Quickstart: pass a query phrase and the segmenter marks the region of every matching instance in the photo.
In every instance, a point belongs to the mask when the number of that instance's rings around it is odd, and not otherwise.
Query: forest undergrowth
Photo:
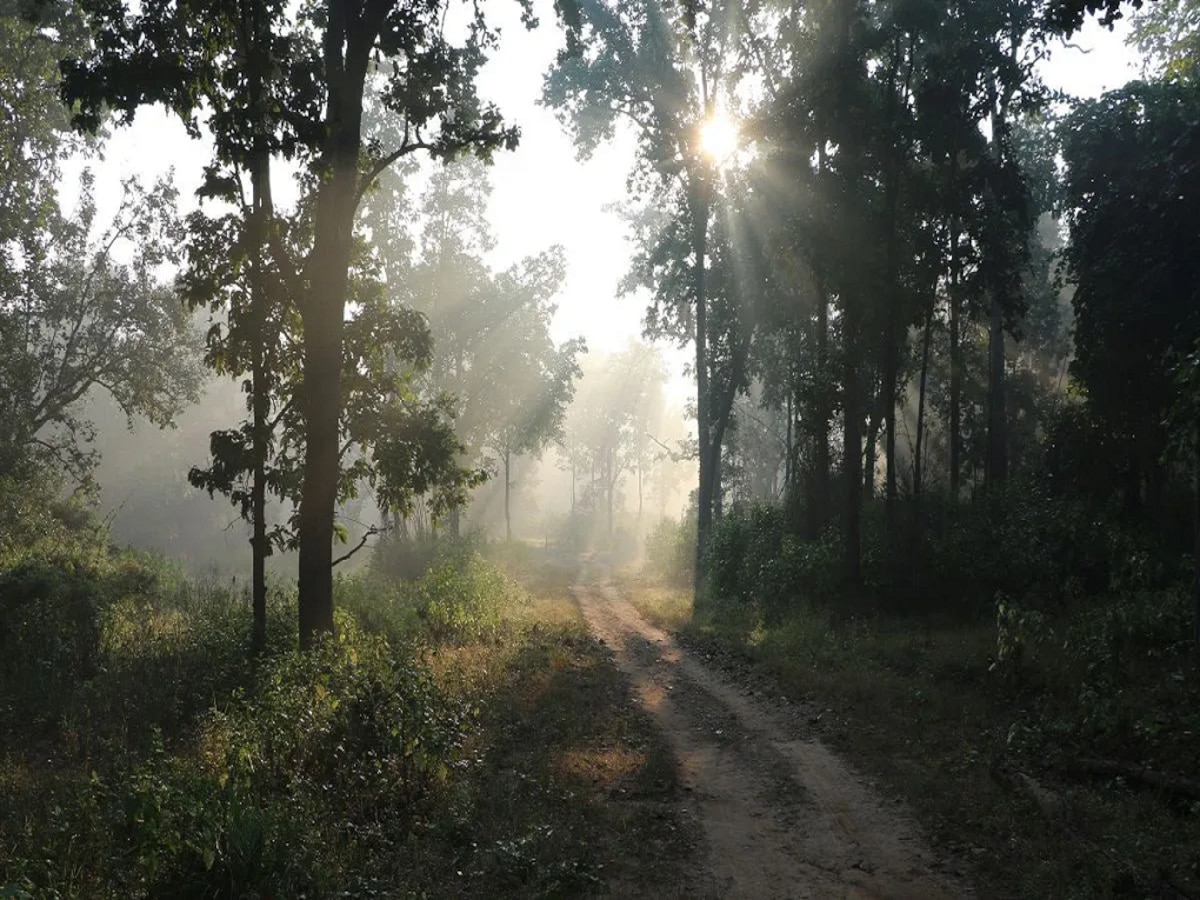
[[[962,514],[946,529],[931,528],[919,551],[889,557],[880,510],[868,510],[863,592],[839,594],[837,535],[813,543],[785,536],[782,512],[762,508],[728,516],[718,525],[710,549],[711,593],[696,611],[685,557],[651,554],[649,566],[623,574],[629,595],[649,619],[772,693],[797,701],[817,734],[912,805],[935,846],[970,867],[984,897],[1200,897],[1200,665],[1192,641],[1192,596],[1186,567],[1141,537],[1061,501],[1015,492],[985,509]],[[666,527],[651,540],[651,550],[674,545]]]
[[[161,560],[109,548],[103,528],[59,510],[39,515],[22,541],[5,540],[0,574],[0,895],[7,897],[240,897],[247,896],[528,897],[601,895],[612,878],[632,877],[649,855],[667,880],[686,855],[689,839],[666,805],[658,816],[644,816],[644,801],[676,790],[672,765],[599,644],[588,637],[566,588],[566,571],[534,566],[526,549],[507,550],[497,563],[469,544],[439,554],[421,577],[405,583],[368,573],[338,579],[338,635],[310,654],[297,651],[294,589],[278,584],[271,590],[268,649],[255,660],[247,656],[252,613],[240,583],[191,580]]]

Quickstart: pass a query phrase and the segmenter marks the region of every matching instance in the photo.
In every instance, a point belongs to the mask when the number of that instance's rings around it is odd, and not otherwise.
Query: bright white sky
[[[632,161],[633,143],[629,135],[597,153],[591,161],[580,163],[553,114],[537,105],[543,76],[562,40],[550,0],[534,0],[543,25],[531,34],[519,22],[517,3],[488,3],[488,13],[498,15],[504,26],[501,47],[481,75],[481,94],[497,102],[507,118],[523,129],[519,149],[498,156],[492,173],[495,187],[490,212],[498,242],[492,258],[498,268],[557,242],[564,246],[570,268],[555,323],[556,339],[582,335],[595,351],[615,351],[640,334],[645,298],[617,296],[617,284],[626,271],[630,252],[624,227],[612,206],[626,198],[625,179]],[[159,110],[143,110],[132,127],[116,132],[108,145],[105,162],[97,167],[102,211],[116,201],[118,178],[133,174],[156,176],[174,167],[182,205],[189,209],[210,149],[202,142],[190,141],[179,126]],[[1123,28],[1111,33],[1091,23],[1066,46],[1057,46],[1042,73],[1049,85],[1079,96],[1094,96],[1137,77],[1137,61],[1122,42]],[[676,402],[693,392],[681,372],[688,352],[663,347],[674,377],[669,392]]]

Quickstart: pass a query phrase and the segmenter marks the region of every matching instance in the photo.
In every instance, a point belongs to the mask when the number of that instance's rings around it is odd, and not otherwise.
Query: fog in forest
[[[1200,888],[1200,0],[236,0],[0,0],[0,898],[249,897],[658,897],[1195,898]]]

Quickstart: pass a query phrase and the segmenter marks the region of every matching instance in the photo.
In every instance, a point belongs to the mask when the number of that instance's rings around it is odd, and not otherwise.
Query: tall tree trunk
[[[637,519],[638,533],[640,534],[642,529],[643,509],[643,475],[644,467],[641,460],[639,460],[637,473],[638,479],[637,483],[638,489],[638,508]]]
[[[789,379],[789,385],[786,397],[786,406],[785,410],[786,422],[784,469],[784,496],[789,497],[793,496],[793,400],[794,388]]]
[[[960,323],[962,312],[961,307],[958,221],[954,219],[951,229],[949,308],[950,401],[949,446],[949,486],[951,502],[957,502],[960,494],[960,479],[962,466],[961,453],[961,405],[963,373],[962,369]]]
[[[606,492],[607,524],[607,534],[611,538],[614,532],[614,499],[616,478],[615,473],[615,448],[610,447],[607,452],[604,473]]]
[[[862,427],[857,364],[851,349],[856,331],[851,327],[851,312],[849,308],[854,301],[848,298],[844,314],[847,331],[843,365],[843,427],[844,533],[844,561],[847,584],[853,590],[857,589],[861,584]]]
[[[506,530],[506,542],[511,542],[512,536],[510,510],[510,489],[511,485],[510,466],[510,453],[509,448],[505,447],[503,454],[504,478],[504,510]]]
[[[706,279],[707,233],[711,202],[711,187],[706,174],[694,174],[690,184],[691,192],[690,201],[692,221],[693,287],[695,298],[695,362],[697,386],[697,425],[699,482],[698,486],[697,539],[694,586],[696,600],[702,599],[706,585],[704,561],[705,548],[712,524],[715,459],[710,425],[710,406],[707,337],[707,290]]]
[[[332,547],[340,463],[341,376],[344,317],[356,203],[363,87],[368,59],[365,51],[360,58],[342,60],[346,10],[338,4],[339,22],[329,22],[325,39],[326,68],[329,84],[326,117],[327,136],[321,157],[330,164],[318,190],[314,219],[314,243],[305,273],[306,293],[300,309],[304,328],[303,367],[303,408],[305,420],[305,459],[298,528],[299,534],[298,596],[300,648],[310,649],[322,635],[334,632],[333,605]],[[346,39],[348,47],[360,42]]]
[[[1002,487],[1007,477],[1007,430],[1005,374],[1005,342],[1002,298],[998,291],[993,291],[990,306],[989,340],[988,416],[987,461],[985,472],[985,489]]]
[[[1193,587],[1194,595],[1194,637],[1195,649],[1200,653],[1200,420],[1195,424],[1194,437],[1194,461],[1195,467],[1194,488],[1195,494],[1193,502],[1194,508],[1194,556],[1193,563],[1194,583]]]
[[[884,395],[886,389],[881,386],[880,396],[876,402],[871,404],[871,408],[868,416],[864,458],[864,465],[862,473],[862,487],[864,499],[870,500],[874,497],[875,489],[875,480],[878,457],[877,450],[878,437],[885,410],[884,405],[886,401]]]
[[[335,244],[316,256],[325,260],[314,279],[314,301],[306,305],[303,381],[306,438],[304,472],[299,517],[298,597],[300,648],[311,649],[321,635],[333,632],[332,567],[332,548],[339,467],[339,421],[343,306],[333,298],[345,297],[349,242],[344,253],[332,237],[325,242]]]
[[[253,330],[251,354],[252,440],[253,471],[251,476],[252,622],[251,649],[256,654],[266,647],[266,606],[267,598],[265,562],[270,550],[266,529],[266,468],[270,437],[268,420],[270,408],[270,389],[266,359],[268,303],[264,255],[267,228],[272,226],[273,210],[270,183],[270,156],[262,133],[254,133],[250,163],[253,254],[250,261],[251,318]],[[269,63],[269,37],[262,34],[264,23],[259,21],[260,5],[251,3],[249,18],[244,24],[245,51],[249,66],[249,103],[255,122],[263,122],[262,74]]]
[[[896,443],[896,398],[899,364],[899,309],[900,303],[898,214],[902,172],[900,154],[907,151],[906,141],[900,141],[890,148],[885,189],[886,241],[886,273],[885,278],[886,306],[884,318],[882,366],[882,398],[885,429],[885,517],[889,539],[894,529],[895,508],[898,495],[895,451]],[[899,99],[896,95],[898,73],[901,62],[901,41],[898,33],[893,42],[893,56],[889,74],[888,109],[888,129],[895,131]],[[910,40],[909,62],[904,84],[904,98],[906,102],[912,75],[911,44]],[[873,468],[869,473],[873,485],[874,475]]]
[[[251,388],[252,394],[252,442],[253,466],[251,490],[252,546],[252,650],[257,653],[266,647],[266,596],[265,561],[269,551],[266,530],[266,465],[269,439],[268,412],[270,399],[265,360],[266,303],[265,288],[263,283],[261,253],[257,251],[252,265],[251,284],[252,319],[255,331],[252,341]]]
[[[819,375],[813,421],[813,465],[809,536],[815,540],[828,524],[832,502],[830,438],[830,425],[832,418],[832,398],[827,381],[828,377],[829,356],[828,347],[829,341],[828,312],[829,298],[822,279],[817,275],[816,355],[816,369]]]
[[[917,417],[913,467],[913,495],[914,503],[919,504],[923,492],[924,430],[924,421],[927,381],[936,294],[931,299],[927,312],[922,343],[922,359],[920,373]]]

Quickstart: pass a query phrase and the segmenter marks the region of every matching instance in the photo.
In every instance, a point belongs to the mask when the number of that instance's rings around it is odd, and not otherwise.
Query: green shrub
[[[645,542],[646,566],[649,571],[673,585],[686,587],[692,583],[695,567],[696,521],[695,516],[689,515],[681,521],[665,518],[660,519],[648,535]]]
[[[388,579],[399,580],[414,580],[426,573],[437,559],[446,552],[447,545],[459,542],[453,539],[438,538],[430,535],[422,535],[414,537],[404,536],[391,532],[385,532],[372,552],[370,567],[373,573]]]
[[[386,869],[415,821],[437,800],[468,731],[469,710],[444,696],[412,650],[394,645],[381,635],[365,635],[348,614],[338,612],[338,638],[326,640],[313,652],[286,651],[262,661],[257,671],[240,670],[247,682],[197,722],[195,751],[182,753],[176,744],[183,735],[150,728],[144,752],[51,795],[18,830],[4,836],[11,853],[0,865],[0,885],[16,885],[36,896],[52,895],[73,883],[72,895],[208,897],[331,895],[337,889],[353,893],[374,878],[386,883]]]
[[[471,550],[440,559],[412,588],[418,614],[429,637],[435,641],[465,641],[495,638],[500,630],[502,609],[519,600],[521,593],[516,584],[476,551]]]

